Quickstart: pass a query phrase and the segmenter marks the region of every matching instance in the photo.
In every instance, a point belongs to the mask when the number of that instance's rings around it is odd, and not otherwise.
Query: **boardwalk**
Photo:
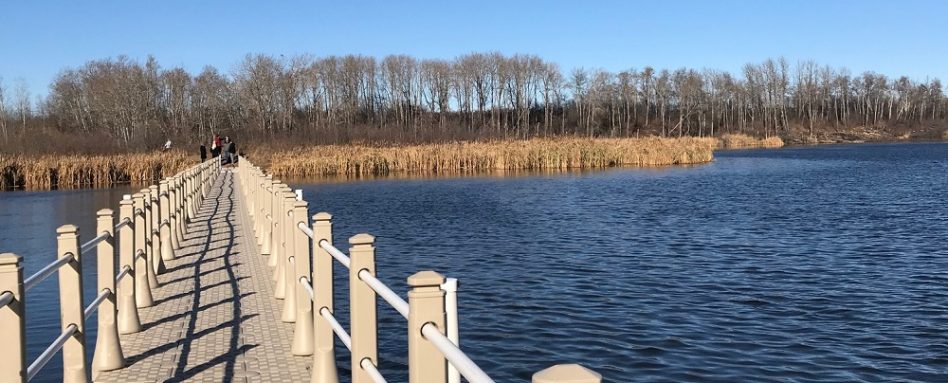
[[[154,290],[155,306],[140,310],[143,332],[123,336],[121,341],[129,366],[124,369],[99,374],[93,378],[98,382],[212,382],[309,381],[311,357],[293,357],[290,352],[293,325],[280,322],[282,302],[273,298],[272,272],[257,249],[243,202],[238,196],[237,179],[231,171],[225,170],[211,190],[194,221],[189,224],[186,241],[176,253],[177,259],[166,263],[167,270],[158,276],[160,287]]]

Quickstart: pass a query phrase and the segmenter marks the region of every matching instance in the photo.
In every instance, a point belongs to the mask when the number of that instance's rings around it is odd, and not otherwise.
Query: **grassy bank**
[[[265,150],[249,153],[255,162],[265,165],[270,172],[279,177],[307,177],[384,175],[399,172],[418,172],[430,174],[446,174],[498,170],[543,170],[599,168],[622,166],[659,166],[703,163],[711,161],[715,140],[707,138],[577,139],[537,139],[521,141],[503,141],[437,144],[393,147],[380,147],[352,145],[315,147],[285,151],[270,155],[274,151]]]
[[[377,176],[402,173],[434,175],[497,171],[588,169],[627,166],[659,166],[697,164],[711,161],[714,148],[769,147],[783,146],[779,138],[762,140],[743,135],[729,135],[720,139],[708,138],[568,138],[475,142],[398,146],[338,145],[292,148],[252,147],[247,155],[252,161],[278,177],[300,178]],[[7,190],[16,188],[39,189],[102,187],[125,183],[144,184],[178,172],[197,162],[196,152],[172,151],[113,155],[52,155],[32,156],[0,154],[0,188]]]
[[[7,190],[16,188],[37,189],[104,187],[125,183],[138,184],[146,184],[178,172],[198,162],[194,156],[189,156],[179,151],[110,155],[46,155],[40,156],[8,155],[0,154],[0,189]]]
[[[779,136],[773,136],[762,139],[742,134],[723,134],[717,141],[717,147],[721,149],[761,148],[778,148],[784,146],[784,142]]]

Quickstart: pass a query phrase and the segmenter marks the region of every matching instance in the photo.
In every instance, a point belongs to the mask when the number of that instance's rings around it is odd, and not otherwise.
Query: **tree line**
[[[64,137],[90,137],[94,144],[121,147],[154,146],[168,139],[205,140],[215,132],[257,140],[290,140],[309,143],[382,142],[421,142],[570,135],[575,136],[711,136],[730,132],[768,136],[796,133],[810,134],[856,127],[924,124],[928,121],[944,122],[948,105],[940,80],[917,81],[906,77],[892,78],[869,71],[855,76],[847,70],[804,60],[792,65],[782,58],[747,64],[737,74],[716,70],[641,68],[616,72],[581,68],[564,71],[555,63],[527,54],[473,53],[447,60],[395,55],[380,58],[356,55],[322,57],[247,55],[228,73],[208,65],[197,76],[179,67],[163,68],[152,56],[142,63],[123,57],[90,61],[81,67],[62,70],[49,86],[48,96],[33,102],[22,81],[9,86],[0,81],[0,132],[5,140],[51,131]]]

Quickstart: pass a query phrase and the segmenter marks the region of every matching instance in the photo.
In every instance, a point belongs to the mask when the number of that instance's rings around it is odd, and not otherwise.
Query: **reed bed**
[[[762,139],[743,134],[723,134],[718,140],[717,148],[728,149],[751,148],[778,148],[784,146],[784,142],[779,136],[773,136]]]
[[[287,151],[260,150],[250,154],[254,161],[269,164],[268,169],[275,176],[299,178],[345,176],[376,176],[399,172],[434,174],[444,174],[502,170],[556,170],[626,166],[657,166],[705,163],[711,161],[716,140],[709,138],[642,138],[596,139],[562,138],[558,139],[537,139],[517,141],[465,142],[457,143],[383,147],[356,145],[312,147]]]
[[[141,184],[150,183],[181,171],[197,162],[194,156],[188,157],[185,153],[178,151],[143,153],[112,155],[54,155],[32,156],[0,154],[0,190],[20,189],[51,189],[97,187],[107,187],[119,184]]]

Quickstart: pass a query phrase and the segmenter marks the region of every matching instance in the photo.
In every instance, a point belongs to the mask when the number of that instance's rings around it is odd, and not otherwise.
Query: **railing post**
[[[63,361],[63,382],[87,382],[89,379],[86,366],[85,340],[84,301],[82,291],[82,278],[81,255],[79,245],[79,229],[73,225],[63,225],[57,229],[58,258],[63,258],[72,254],[73,260],[58,269],[61,317],[61,330],[65,332],[69,326],[76,326],[76,332],[64,345],[62,349]]]
[[[166,269],[161,252],[164,245],[161,239],[160,234],[161,219],[159,189],[157,185],[153,185],[149,187],[150,192],[149,195],[151,199],[151,206],[150,217],[151,215],[150,231],[152,246],[152,260],[155,275],[165,273]]]
[[[178,218],[174,206],[178,192],[174,177],[162,182],[166,182],[168,189],[168,200],[169,222],[169,230],[172,248],[174,250],[179,250],[181,247],[178,237],[177,231],[178,225]]]
[[[577,364],[566,364],[562,365],[556,365],[535,373],[532,377],[532,383],[601,383],[602,378],[600,374],[586,368]]]
[[[334,347],[334,335],[331,325],[322,317],[320,312],[325,308],[332,314],[334,310],[333,273],[333,258],[328,252],[321,248],[320,243],[325,240],[332,245],[332,216],[328,213],[322,212],[313,216],[313,225],[314,239],[313,272],[312,279],[315,296],[313,313],[314,319],[316,345],[313,356],[314,356],[311,379],[311,383],[338,383],[338,375],[335,362]]]
[[[351,359],[352,383],[370,383],[374,381],[361,366],[362,360],[367,359],[377,367],[378,363],[377,352],[377,308],[375,291],[363,281],[359,275],[364,271],[375,277],[375,256],[374,237],[368,234],[362,233],[349,238],[351,263],[349,271],[350,291],[350,329],[352,341]]]
[[[115,257],[115,239],[113,223],[113,211],[109,209],[98,210],[97,233],[109,233],[109,239],[100,242],[97,246],[98,292],[109,291],[109,297],[101,303],[97,310],[98,322],[97,338],[93,360],[93,372],[108,371],[124,367],[125,361],[122,349],[119,340],[116,320]]]
[[[264,181],[262,188],[261,201],[262,214],[260,223],[261,227],[260,233],[262,238],[261,241],[261,255],[265,256],[269,256],[268,262],[268,266],[275,267],[276,259],[271,251],[271,233],[272,225],[271,204],[273,183],[271,176],[267,176]]]
[[[118,329],[120,334],[129,334],[139,332],[141,328],[140,320],[137,309],[135,287],[136,289],[135,254],[134,223],[134,204],[130,195],[125,195],[120,204],[120,222],[124,222],[127,218],[131,223],[120,228],[119,235],[119,259],[120,257],[119,267],[120,271],[127,266],[131,269],[126,277],[119,281],[118,287]]]
[[[146,254],[144,253],[147,227],[145,218],[143,214],[134,214],[134,248],[133,257],[134,261],[136,303],[138,308],[151,307],[154,303],[149,278],[149,267]],[[139,210],[144,211],[144,195],[140,193],[133,194],[134,205],[136,212]]]
[[[309,298],[307,290],[301,284],[300,279],[310,280],[311,272],[310,262],[311,262],[309,237],[299,229],[299,224],[302,223],[308,226],[308,204],[304,201],[296,201],[293,206],[293,214],[292,219],[294,256],[296,257],[294,278],[297,304],[295,309],[297,310],[293,341],[290,349],[294,355],[312,355],[314,348],[314,342],[313,301]]]
[[[274,185],[271,197],[271,215],[272,219],[271,226],[271,259],[274,268],[273,273],[273,278],[276,282],[275,289],[275,297],[282,300],[285,296],[285,282],[283,279],[285,269],[282,262],[285,261],[282,235],[282,231],[285,215],[281,215],[282,199],[281,195],[283,190],[281,185],[278,180]]]
[[[0,293],[9,292],[13,294],[14,300],[5,307],[0,307],[0,343],[4,346],[0,348],[0,381],[25,383],[27,381],[25,327],[25,305],[23,299],[23,269],[20,256],[12,253],[1,253],[0,258]]]
[[[409,312],[408,325],[409,371],[409,383],[447,383],[447,360],[434,345],[422,335],[422,327],[426,324],[431,323],[437,326],[438,330],[444,332],[445,326],[445,292],[440,288],[446,279],[439,273],[432,271],[421,271],[409,277],[408,282],[410,289],[408,293]]]
[[[187,225],[187,219],[183,208],[183,204],[185,191],[183,187],[183,175],[179,175],[174,178],[177,192],[175,196],[176,197],[174,201],[172,201],[172,206],[174,213],[177,218],[174,234],[177,238],[177,242],[181,245],[184,244]]]
[[[163,180],[159,182],[159,197],[160,219],[159,230],[160,252],[161,258],[166,261],[175,259],[172,248],[170,228],[171,221],[170,214],[169,189],[167,180]]]
[[[291,215],[296,201],[295,194],[285,188],[282,193],[280,213],[282,225],[281,229],[282,257],[281,267],[283,268],[281,280],[284,284],[284,304],[281,318],[283,322],[292,323],[296,321],[297,297],[296,293],[298,282],[294,280],[296,266],[293,264],[297,261],[294,245],[294,232],[299,230],[293,227],[294,222]],[[289,262],[292,258],[295,262]]]
[[[152,220],[152,206],[150,189],[141,189],[143,205],[142,210],[143,214],[144,242],[146,273],[149,285],[149,289],[153,289],[159,287],[154,267],[154,243],[152,240],[153,235]]]

